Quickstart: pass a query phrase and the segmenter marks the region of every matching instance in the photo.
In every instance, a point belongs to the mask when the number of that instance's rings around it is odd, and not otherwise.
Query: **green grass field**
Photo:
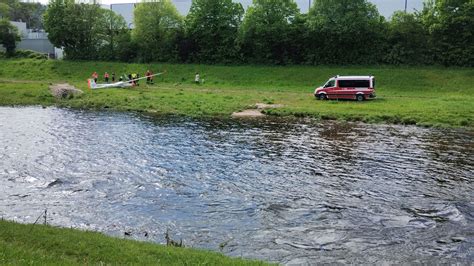
[[[0,265],[7,265],[90,265],[193,265],[266,265],[265,263],[247,260],[230,258],[218,253],[186,248],[169,247],[150,243],[108,237],[100,233],[90,232],[39,225],[27,225],[4,221],[0,221]]]
[[[102,62],[80,62],[27,59],[0,60],[0,105],[56,105],[65,107],[141,111],[162,114],[176,114],[197,117],[229,117],[232,112],[243,110],[260,102],[282,104],[283,108],[266,110],[267,114],[277,116],[297,116],[377,123],[415,124],[423,126],[452,127],[474,127],[474,68],[410,67],[378,66],[371,67],[351,66],[347,67],[325,66],[312,67],[308,66],[227,66],[164,64],[133,64]],[[312,94],[315,87],[324,83],[328,78],[337,75],[375,75],[377,80],[377,99],[363,102],[347,101],[316,101]],[[121,74],[135,71],[143,75],[148,68],[156,72],[167,71],[164,75],[155,79],[155,86],[146,86],[144,80],[138,88],[118,89],[88,90],[86,81],[94,70],[101,75],[106,71]],[[85,91],[82,96],[66,100],[56,100],[50,96],[48,89],[49,83],[67,82]],[[195,72],[199,72],[205,83],[200,85],[193,84]]]

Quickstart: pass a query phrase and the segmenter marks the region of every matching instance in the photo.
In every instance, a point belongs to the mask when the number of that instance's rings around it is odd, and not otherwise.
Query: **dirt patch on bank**
[[[259,117],[263,117],[266,115],[265,114],[261,112],[266,109],[276,108],[280,108],[284,106],[280,104],[274,104],[256,103],[254,107],[249,109],[244,110],[239,112],[235,112],[230,116],[237,118],[248,118]]]
[[[60,84],[56,84],[52,85],[49,87],[52,95],[56,98],[60,99],[69,98],[82,94],[83,92],[82,90],[78,89],[71,85],[67,83],[64,83]]]

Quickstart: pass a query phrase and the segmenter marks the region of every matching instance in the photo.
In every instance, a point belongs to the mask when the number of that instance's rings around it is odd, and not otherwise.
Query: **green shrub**
[[[15,53],[14,57],[17,58],[21,58],[40,59],[48,59],[48,56],[44,54],[36,52],[37,51],[27,50],[17,50]]]

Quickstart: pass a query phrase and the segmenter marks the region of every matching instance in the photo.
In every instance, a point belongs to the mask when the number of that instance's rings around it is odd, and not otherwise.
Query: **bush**
[[[40,59],[48,59],[48,56],[45,54],[39,53],[35,51],[29,50],[17,50],[13,56],[15,58],[21,58]]]

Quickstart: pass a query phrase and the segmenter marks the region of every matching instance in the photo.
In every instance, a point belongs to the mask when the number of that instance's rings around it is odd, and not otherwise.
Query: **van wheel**
[[[327,100],[327,98],[326,94],[319,94],[318,97],[320,100]]]
[[[364,95],[360,94],[356,95],[356,100],[359,101],[364,101],[365,99]]]

